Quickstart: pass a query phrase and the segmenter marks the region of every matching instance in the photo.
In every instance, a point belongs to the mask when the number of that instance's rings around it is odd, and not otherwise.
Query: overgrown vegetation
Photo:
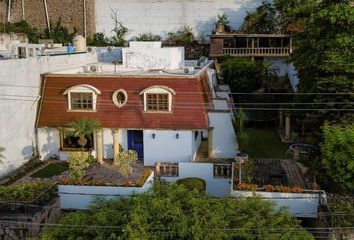
[[[140,34],[135,38],[135,41],[160,41],[161,39],[161,38],[158,34],[154,34],[151,32],[148,32]]]
[[[201,193],[205,193],[206,187],[206,183],[203,179],[197,178],[182,178],[184,179],[180,179],[175,182],[179,185],[182,185],[188,189],[188,190],[193,191],[195,190]]]
[[[72,42],[72,40],[75,35],[78,31],[75,27],[73,32],[70,32],[68,28],[62,25],[62,21],[60,17],[57,22],[53,25],[51,22],[51,27],[50,32],[48,28],[45,31],[45,37],[49,39],[53,39],[54,43],[59,43],[66,44]]]
[[[195,37],[193,32],[193,28],[187,25],[183,25],[185,26],[181,26],[176,32],[170,32],[169,31],[168,36],[166,41],[173,44],[189,44],[194,42],[195,41]]]
[[[254,61],[250,59],[244,58],[227,58],[221,65],[221,70],[223,78],[225,83],[229,84],[232,92],[246,92],[250,93],[260,88],[264,77],[264,70],[263,63]]]
[[[339,186],[345,190],[349,190],[353,191],[354,187],[354,125],[353,123],[350,125],[342,126],[338,125],[334,125],[324,124],[323,131],[324,141],[321,147],[322,152],[323,164],[327,171],[331,179]]]
[[[1,186],[0,184],[0,201],[3,202],[30,202],[34,200],[46,191],[52,185],[51,183],[43,182],[39,182],[35,183],[29,183],[19,184],[8,186]]]
[[[22,21],[13,23],[6,23],[5,28],[6,32],[9,33],[13,32],[16,33],[24,33],[26,34],[28,38],[30,43],[38,43],[38,41],[41,37],[42,38],[43,33],[42,33],[36,28],[31,26],[27,21],[23,20]]]
[[[108,201],[99,200],[91,207],[91,211],[65,213],[58,223],[66,225],[74,225],[78,227],[64,228],[60,226],[47,226],[38,239],[157,239],[161,240],[174,239],[273,239],[287,239],[302,240],[313,239],[312,235],[300,227],[299,221],[288,213],[285,209],[276,210],[271,202],[255,198],[244,199],[218,198],[207,198],[197,191],[191,191],[181,185],[172,184],[168,185],[155,184],[152,192],[127,198],[121,198]],[[235,229],[235,231],[225,231],[225,229]],[[104,228],[98,226],[109,226]],[[81,224],[86,227],[79,227]]]

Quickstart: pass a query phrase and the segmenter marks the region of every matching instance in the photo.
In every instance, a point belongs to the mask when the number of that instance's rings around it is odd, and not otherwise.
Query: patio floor
[[[123,183],[129,180],[133,182],[135,182],[142,174],[144,170],[144,167],[142,162],[141,161],[137,161],[136,163],[131,164],[131,165],[133,169],[133,173],[128,176],[127,178],[121,175],[118,167],[110,162],[107,161],[107,162],[101,165],[100,164],[96,164],[92,166],[87,170],[86,175],[87,173],[86,178],[92,180],[103,180],[108,183]]]
[[[293,186],[298,186],[304,188],[309,188],[309,183],[308,179],[304,175],[299,167],[294,160],[284,159],[263,159],[257,158],[259,159],[252,159],[254,166],[252,181],[252,183],[262,186],[268,184],[276,185]]]

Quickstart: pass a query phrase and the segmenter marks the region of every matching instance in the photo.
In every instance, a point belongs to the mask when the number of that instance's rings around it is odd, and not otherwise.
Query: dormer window
[[[144,111],[147,112],[171,112],[172,110],[172,103],[173,97],[176,93],[174,90],[168,87],[155,85],[145,89],[139,95],[143,95],[144,101]]]
[[[96,88],[92,86],[84,84],[80,84],[82,85],[77,85],[70,88],[65,91],[63,95],[68,95],[68,111],[96,111],[97,94],[98,95],[102,93]]]

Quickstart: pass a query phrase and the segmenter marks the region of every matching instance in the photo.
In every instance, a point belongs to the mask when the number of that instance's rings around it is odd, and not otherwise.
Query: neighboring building
[[[99,120],[103,128],[92,136],[86,136],[90,139],[85,147],[93,152],[98,159],[111,159],[119,153],[118,143],[125,149],[132,149],[137,151],[140,158],[144,158],[144,165],[153,166],[158,162],[190,162],[194,161],[203,138],[209,137],[208,158],[233,158],[236,153],[236,139],[231,120],[232,114],[228,107],[229,98],[219,98],[216,91],[217,85],[213,62],[208,60],[192,61],[184,61],[184,48],[161,48],[161,43],[157,42],[147,43],[132,42],[129,47],[122,50],[123,65],[105,64],[91,64],[79,69],[49,73],[44,76],[43,90],[37,122],[39,150],[42,159],[57,157],[64,161],[70,152],[79,149],[76,138],[66,134],[65,127],[71,121],[85,117]]]

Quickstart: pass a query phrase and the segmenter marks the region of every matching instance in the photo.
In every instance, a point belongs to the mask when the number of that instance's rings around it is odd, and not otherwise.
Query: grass
[[[37,171],[30,176],[33,178],[50,178],[50,177],[58,175],[67,170],[68,170],[68,166],[66,164],[60,163],[50,163],[45,167]]]
[[[263,158],[280,158],[285,159],[287,158],[286,153],[290,145],[282,142],[278,133],[275,129],[268,130],[258,129],[248,129],[249,137],[247,143],[241,144],[240,149],[251,157],[256,158],[254,157]]]

